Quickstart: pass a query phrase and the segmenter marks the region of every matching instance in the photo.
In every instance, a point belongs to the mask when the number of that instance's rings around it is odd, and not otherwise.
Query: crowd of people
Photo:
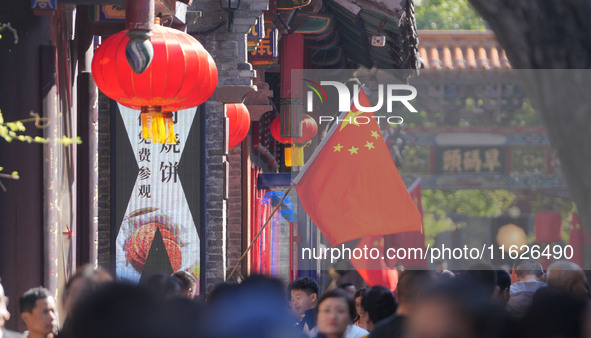
[[[60,338],[79,337],[99,338],[204,337],[220,338],[243,337],[381,338],[481,338],[522,337],[591,338],[591,309],[589,287],[583,270],[574,263],[563,261],[555,262],[545,271],[537,261],[518,261],[509,272],[481,264],[463,271],[436,271],[408,269],[400,273],[395,291],[379,285],[357,289],[352,283],[345,283],[321,293],[317,282],[309,277],[299,278],[285,287],[279,279],[254,275],[239,283],[226,282],[215,286],[205,301],[195,299],[195,278],[187,272],[179,271],[171,276],[155,274],[137,285],[114,280],[108,272],[87,266],[80,268],[66,285],[62,297],[65,318],[60,328],[56,302],[48,290],[38,286],[29,290],[19,298],[20,317],[27,327],[25,335],[4,329],[4,324],[11,318],[6,308],[8,300],[0,283],[0,337]]]

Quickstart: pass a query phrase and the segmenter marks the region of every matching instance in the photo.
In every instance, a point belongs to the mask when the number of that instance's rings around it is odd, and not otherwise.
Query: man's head
[[[3,287],[0,279],[0,328],[4,327],[6,320],[7,322],[10,318],[10,314],[7,309],[8,302],[8,298],[5,295]]]
[[[516,269],[516,276],[518,281],[544,281],[544,272],[543,268],[540,263],[534,260],[524,260],[517,264]]]
[[[363,319],[366,323],[369,331],[379,321],[395,313],[397,306],[396,302],[392,293],[389,289],[383,286],[377,285],[369,289],[362,299],[361,304],[364,311]]]
[[[437,279],[434,272],[426,270],[407,270],[400,274],[396,292],[398,304],[400,305],[408,306],[416,301],[420,294],[434,285]]]
[[[356,292],[357,292],[355,285],[349,282],[347,282],[340,285],[339,284],[339,288],[340,288],[347,292],[352,299],[354,297]]]
[[[66,314],[69,315],[80,300],[95,292],[103,285],[113,280],[113,279],[109,272],[100,267],[96,268],[90,264],[86,264],[76,269],[74,275],[70,277],[64,289],[62,296],[62,300]]]
[[[497,276],[496,272],[493,267],[487,264],[482,263],[478,263],[470,266],[460,277],[465,280],[466,283],[474,286],[475,288],[480,289],[481,292],[492,300],[494,300],[498,292],[497,283]]]
[[[44,337],[57,330],[57,313],[54,299],[46,288],[38,287],[29,290],[22,295],[19,302],[21,317],[27,326],[30,336],[31,337]]]
[[[442,281],[422,295],[414,305],[412,313],[405,324],[405,330],[408,337],[419,337],[442,338],[452,337],[459,338],[473,338],[500,337],[504,328],[503,313],[498,310],[499,308],[490,303],[490,296],[479,286],[474,284],[471,280],[461,277]]]
[[[317,284],[315,280],[311,278],[307,277],[303,277],[296,280],[289,285],[289,290],[294,310],[300,315],[303,315],[307,310],[315,308],[317,303],[319,289]]]
[[[552,292],[556,292],[568,295],[575,298],[587,299],[589,296],[589,290],[586,281],[586,277],[582,269],[577,264],[566,261],[560,261],[549,265],[547,278],[548,290]]]
[[[197,281],[195,277],[188,272],[184,270],[180,270],[175,272],[172,276],[178,279],[181,285],[181,291],[183,296],[190,299],[193,299],[195,295],[196,285]]]

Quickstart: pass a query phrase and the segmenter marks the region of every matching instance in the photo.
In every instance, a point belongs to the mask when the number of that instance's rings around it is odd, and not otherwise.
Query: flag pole
[[[293,187],[294,186],[293,182],[286,191],[281,199],[271,213],[255,237],[251,242],[245,251],[236,263],[230,273],[226,279],[229,280],[233,275],[240,264],[249,251],[265,229],[276,212],[282,204],[284,200],[287,196]]]

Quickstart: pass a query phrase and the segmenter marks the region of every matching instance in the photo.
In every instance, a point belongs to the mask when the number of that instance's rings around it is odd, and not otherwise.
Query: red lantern
[[[561,220],[561,216],[560,212],[556,211],[540,211],[536,213],[535,220],[536,237],[536,241],[542,243],[555,243],[560,241],[561,237],[562,229]]]
[[[294,143],[295,144],[300,144],[305,143],[309,141],[314,138],[318,131],[318,127],[316,122],[310,115],[304,114],[304,117],[302,121],[302,136],[296,139],[284,138],[280,136],[280,120],[277,116],[271,123],[270,127],[271,133],[274,139],[281,143],[286,144]]]
[[[302,122],[302,136],[296,139],[286,138],[281,137],[280,132],[280,118],[276,117],[271,123],[270,128],[271,133],[274,139],[283,144],[289,144],[294,143],[293,147],[284,147],[285,164],[287,167],[304,165],[304,146],[298,146],[298,144],[302,144],[307,142],[314,138],[318,130],[317,122],[310,116],[305,113]]]
[[[92,74],[97,85],[104,94],[129,108],[142,110],[142,134],[145,139],[152,139],[158,143],[176,143],[171,112],[194,107],[206,101],[213,93],[217,85],[217,69],[212,58],[199,42],[191,36],[178,30],[161,26],[157,23],[152,31],[151,42],[154,48],[154,57],[149,67],[141,74],[136,74],[128,64],[125,54],[125,47],[128,41],[127,30],[116,33],[104,41],[95,52],[92,64]]]
[[[250,117],[249,112],[246,106],[240,102],[236,104],[225,104],[226,110],[226,115],[229,120],[229,125],[228,138],[229,148],[232,148],[240,143],[246,136],[250,128]]]

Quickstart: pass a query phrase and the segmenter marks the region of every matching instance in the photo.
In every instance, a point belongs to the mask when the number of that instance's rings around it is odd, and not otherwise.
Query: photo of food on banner
[[[153,207],[148,207],[135,210],[128,214],[123,220],[117,241],[117,275],[122,279],[137,282],[156,273],[171,274],[180,270],[185,270],[192,274],[199,281],[199,240],[192,220],[185,220],[174,210],[165,210]]]

